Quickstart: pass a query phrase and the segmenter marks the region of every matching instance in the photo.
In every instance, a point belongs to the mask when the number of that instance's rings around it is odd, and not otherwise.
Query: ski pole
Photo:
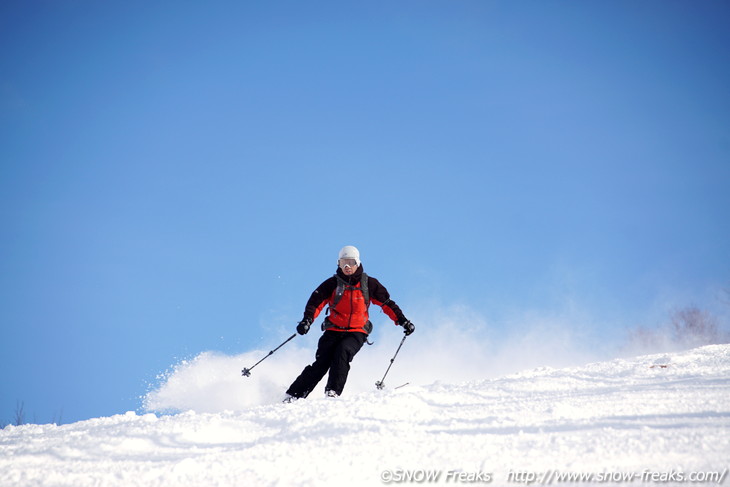
[[[380,381],[375,382],[376,387],[380,390],[384,388],[384,380],[388,373],[392,365],[402,346],[404,342],[407,337],[407,335],[405,335],[401,341],[400,344],[393,357],[390,361],[390,363],[383,377]]]
[[[277,347],[271,351],[265,356],[255,364],[249,368],[243,368],[242,372],[242,376],[249,377],[250,375],[250,371],[264,360],[267,358],[288,342],[294,338],[298,334],[294,333],[286,340]]]

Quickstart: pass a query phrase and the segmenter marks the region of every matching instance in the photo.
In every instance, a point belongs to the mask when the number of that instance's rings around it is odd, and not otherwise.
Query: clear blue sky
[[[136,409],[148,383],[176,361],[208,349],[233,354],[277,344],[293,330],[311,290],[334,271],[337,250],[348,243],[360,247],[366,271],[381,280],[419,329],[435,325],[429,313],[464,306],[505,334],[520,315],[558,315],[574,308],[586,319],[566,325],[590,331],[592,347],[615,345],[627,327],[656,325],[673,306],[717,307],[716,291],[730,284],[730,5],[724,1],[495,1],[253,2],[7,1],[0,4],[0,419],[11,422],[17,401],[24,401],[28,419],[46,423],[62,410],[64,422]]]

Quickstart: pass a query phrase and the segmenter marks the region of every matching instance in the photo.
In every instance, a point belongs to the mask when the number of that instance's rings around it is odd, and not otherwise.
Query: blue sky
[[[554,316],[585,335],[587,348],[618,347],[627,328],[659,325],[673,308],[695,304],[726,316],[727,308],[717,296],[730,285],[730,59],[730,5],[721,1],[630,1],[167,2],[7,1],[0,4],[0,374],[0,419],[10,422],[18,400],[24,402],[28,419],[46,423],[61,412],[64,422],[134,410],[154,377],[181,359],[209,350],[232,354],[275,346],[292,332],[311,290],[334,271],[338,248],[349,244],[359,246],[366,271],[380,279],[420,330],[438,326],[436,317],[463,308],[482,318],[494,341],[515,332],[529,316]]]

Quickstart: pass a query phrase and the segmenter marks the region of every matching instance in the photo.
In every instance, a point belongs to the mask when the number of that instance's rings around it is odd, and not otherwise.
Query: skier
[[[415,327],[405,316],[397,304],[392,300],[386,288],[376,279],[364,274],[358,249],[353,246],[346,246],[340,249],[336,274],[323,282],[312,294],[305,307],[303,318],[295,328],[301,336],[308,332],[312,323],[327,304],[327,316],[322,325],[323,333],[319,340],[314,362],[306,367],[287,390],[286,402],[307,397],[329,370],[325,393],[329,397],[336,397],[342,394],[350,368],[350,362],[363,345],[372,329],[372,324],[369,320],[368,307],[371,302],[380,306],[387,316],[403,328],[406,335],[413,333]]]

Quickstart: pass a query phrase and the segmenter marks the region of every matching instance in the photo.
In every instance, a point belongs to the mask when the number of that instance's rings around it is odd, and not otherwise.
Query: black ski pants
[[[307,397],[329,370],[328,380],[326,386],[326,390],[331,390],[340,396],[344,388],[350,368],[350,362],[363,345],[367,338],[366,334],[358,332],[341,332],[328,330],[323,333],[319,340],[314,363],[305,367],[302,372],[291,385],[286,393],[299,398]]]

